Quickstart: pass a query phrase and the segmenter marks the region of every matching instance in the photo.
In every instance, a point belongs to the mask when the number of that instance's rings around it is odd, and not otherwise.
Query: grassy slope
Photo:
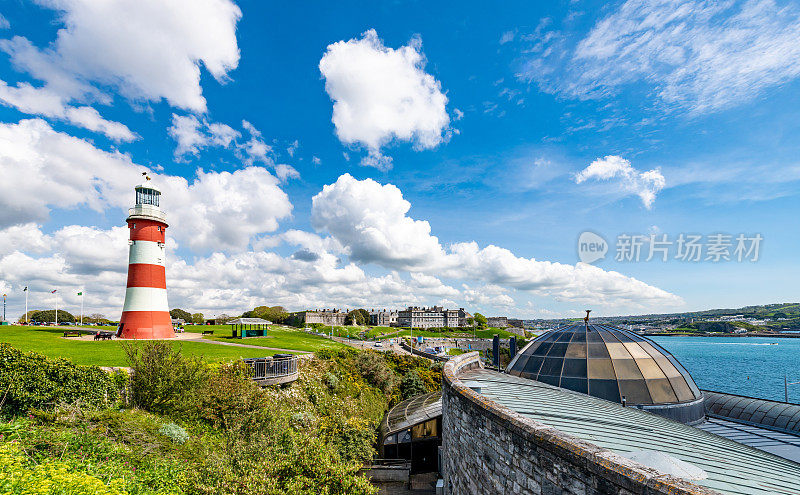
[[[76,364],[106,366],[127,366],[127,361],[120,341],[81,341],[74,338],[62,339],[63,330],[56,327],[39,327],[1,326],[0,331],[0,342],[5,342],[20,350],[38,352],[54,358],[59,357],[68,358]],[[262,357],[274,354],[274,351],[192,342],[174,342],[173,344],[181,347],[183,353],[203,356],[206,360],[214,362],[236,359],[243,357]]]
[[[214,328],[216,333],[212,336],[207,338],[215,341],[245,343],[243,344],[313,352],[321,349],[330,348],[341,348],[345,345],[331,340],[324,337],[304,332],[303,330],[284,327],[273,326],[269,329],[267,337],[251,337],[244,339],[232,339],[230,336],[230,327],[218,330],[214,326],[196,327],[202,329]],[[193,326],[186,326],[187,331],[199,331]]]

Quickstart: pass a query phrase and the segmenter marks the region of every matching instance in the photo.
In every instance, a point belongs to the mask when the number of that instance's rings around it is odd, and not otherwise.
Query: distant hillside
[[[693,317],[713,317],[737,315],[762,319],[793,318],[800,317],[800,303],[778,303],[774,304],[750,306],[734,309],[715,309],[703,311],[684,313],[682,315]]]
[[[681,313],[634,315],[607,317],[597,317],[595,321],[604,321],[618,325],[625,324],[656,324],[677,325],[684,327],[689,324],[689,320],[698,321],[713,320],[721,318],[739,316],[747,320],[759,320],[755,326],[744,322],[734,322],[735,326],[745,327],[751,330],[800,330],[800,303],[778,303],[763,305],[756,305],[739,308],[714,309]],[[577,321],[580,319],[563,319],[562,321]]]
[[[800,303],[775,303],[764,305],[756,305],[737,308],[715,309],[693,312],[628,316],[605,318],[619,324],[654,323],[678,324],[683,326],[683,322],[690,319],[696,321],[713,320],[726,317],[740,316],[746,319],[759,320],[758,326],[737,322],[735,326],[747,326],[751,330],[800,330]]]

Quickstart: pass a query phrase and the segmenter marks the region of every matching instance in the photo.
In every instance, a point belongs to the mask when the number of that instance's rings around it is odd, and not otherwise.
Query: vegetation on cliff
[[[61,375],[72,379],[47,381],[46,400],[8,401],[3,402],[0,426],[0,487],[2,493],[180,494],[330,494],[375,493],[374,489],[358,470],[373,457],[378,425],[386,408],[410,394],[439,387],[440,370],[423,359],[349,349],[325,350],[301,364],[299,380],[288,387],[259,388],[248,376],[249,369],[239,361],[214,365],[178,352],[165,342],[151,342],[128,349],[133,376],[107,374],[95,367],[76,366],[64,360],[50,360],[32,353],[26,354],[4,346],[2,350],[28,369],[42,368],[41,373],[26,371],[31,376],[48,376],[52,369],[70,369]],[[89,379],[93,391],[83,391],[77,384]]]

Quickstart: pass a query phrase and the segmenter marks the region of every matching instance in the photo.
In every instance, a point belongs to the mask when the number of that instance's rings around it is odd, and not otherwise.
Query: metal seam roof
[[[727,494],[800,494],[800,464],[696,428],[678,423],[634,408],[626,408],[614,403],[558,388],[539,382],[486,370],[473,370],[458,374],[461,380],[473,380],[481,384],[481,395],[534,420],[623,455],[641,449],[658,450],[704,469],[710,477],[696,483]]]

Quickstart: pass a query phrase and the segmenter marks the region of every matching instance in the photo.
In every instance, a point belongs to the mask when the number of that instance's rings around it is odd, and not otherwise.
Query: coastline
[[[744,334],[724,333],[701,333],[665,332],[647,332],[640,334],[648,337],[657,336],[664,336],[668,337],[675,336],[706,337],[759,337],[782,338],[800,338],[800,333],[796,334],[782,333],[748,333]]]

